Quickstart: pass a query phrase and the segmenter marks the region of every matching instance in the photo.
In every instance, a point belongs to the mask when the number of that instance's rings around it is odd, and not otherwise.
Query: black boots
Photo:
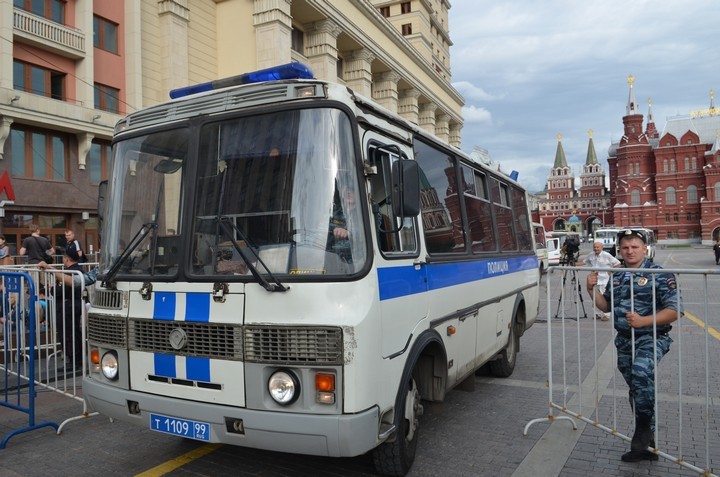
[[[634,434],[631,443],[631,451],[622,455],[621,459],[625,462],[638,462],[644,460],[649,460],[653,461],[658,460],[658,456],[654,453],[647,450],[647,446],[655,447],[651,427],[651,418],[644,416],[636,416],[636,425]]]

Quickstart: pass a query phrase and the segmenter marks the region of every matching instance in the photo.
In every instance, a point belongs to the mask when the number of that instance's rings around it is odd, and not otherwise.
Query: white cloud
[[[484,90],[467,81],[461,81],[453,83],[453,85],[463,96],[467,102],[482,101],[493,101],[497,99],[501,99],[503,95],[497,96],[488,93]]]
[[[462,113],[465,123],[488,123],[488,124],[492,122],[492,118],[491,114],[487,109],[474,106],[473,104],[469,106],[464,106],[462,109]]]
[[[553,164],[559,132],[569,165],[579,175],[585,162],[588,144],[588,130],[592,129],[597,158],[608,171],[607,152],[613,140],[617,141],[623,134],[622,120],[628,95],[627,75],[635,76],[634,93],[647,120],[647,99],[652,97],[655,126],[662,132],[667,117],[709,107],[709,90],[720,91],[717,67],[720,62],[720,48],[715,48],[717,41],[717,19],[720,15],[720,2],[713,0],[651,2],[647,0],[589,0],[582,2],[571,0],[497,2],[492,0],[453,0],[449,19],[453,84],[466,100],[462,133],[462,149],[468,151],[476,145],[486,148],[503,169],[521,170],[520,181],[533,190],[542,189]]]

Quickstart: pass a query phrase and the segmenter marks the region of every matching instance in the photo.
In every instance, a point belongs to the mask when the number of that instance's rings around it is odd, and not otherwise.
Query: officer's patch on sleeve
[[[675,289],[677,288],[676,281],[674,277],[670,277],[667,281],[667,287],[670,289]]]

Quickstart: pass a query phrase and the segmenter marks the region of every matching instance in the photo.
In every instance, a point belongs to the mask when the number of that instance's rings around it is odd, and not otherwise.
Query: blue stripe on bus
[[[187,379],[189,380],[205,382],[210,382],[210,358],[189,357],[189,355],[186,359],[186,371]]]
[[[537,256],[527,256],[525,257],[500,258],[463,262],[428,264],[417,268],[412,265],[407,266],[378,268],[378,277],[380,300],[386,300],[462,284],[526,270],[537,269]]]
[[[209,322],[210,316],[210,295],[206,293],[186,293],[186,302],[185,321],[200,322]]]
[[[154,369],[155,367],[154,375],[171,378],[176,378],[176,370],[175,357],[174,355],[160,354],[154,354]]]
[[[156,292],[154,299],[153,319],[170,320],[175,320],[176,298],[176,294],[173,292]]]

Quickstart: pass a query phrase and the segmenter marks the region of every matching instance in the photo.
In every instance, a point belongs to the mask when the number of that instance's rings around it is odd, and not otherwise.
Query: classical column
[[[416,89],[412,88],[400,91],[398,110],[399,115],[405,119],[416,124],[419,124],[419,107],[418,100],[420,96],[420,91]]]
[[[291,39],[292,25],[291,8],[292,0],[254,0],[254,6],[253,23],[255,28],[257,68],[262,69],[291,62]]]
[[[158,0],[159,32],[159,40],[161,52],[160,56],[162,64],[160,69],[163,95],[157,99],[163,101],[167,99],[166,93],[173,89],[189,85],[188,44],[188,36],[189,10],[187,6],[187,0]]]
[[[460,148],[461,146],[461,137],[462,123],[452,122],[450,124],[450,130],[448,142],[453,146]]]
[[[449,138],[450,130],[449,126],[450,116],[443,113],[438,116],[436,121],[435,128],[435,135],[439,138],[446,142],[449,142]]]
[[[316,78],[331,81],[337,81],[337,62],[338,58],[337,49],[337,38],[341,31],[338,25],[330,20],[322,20],[304,26],[305,30],[306,40],[305,55],[308,59],[309,65]]]
[[[431,134],[435,134],[435,124],[436,126],[435,112],[437,109],[437,105],[431,102],[427,103],[423,103],[420,107],[419,120],[419,126]]]
[[[0,88],[13,89],[13,76],[11,72],[13,72],[13,27],[14,7],[13,2],[7,1],[0,1],[0,71],[4,73],[0,75]],[[2,150],[0,147],[0,154],[2,154]]]
[[[401,78],[399,74],[393,71],[389,71],[373,75],[372,96],[374,100],[387,109],[396,113],[398,110],[398,92],[397,88],[398,82]]]
[[[371,64],[375,57],[368,49],[359,49],[351,52],[345,63],[345,79],[347,86],[356,92],[367,97],[371,97],[372,93],[372,79]]]
[[[85,33],[85,57],[77,62],[76,74],[78,81],[76,81],[76,98],[83,107],[94,109],[94,48],[92,38],[94,25],[93,18],[93,0],[76,0],[75,6],[76,27]]]

